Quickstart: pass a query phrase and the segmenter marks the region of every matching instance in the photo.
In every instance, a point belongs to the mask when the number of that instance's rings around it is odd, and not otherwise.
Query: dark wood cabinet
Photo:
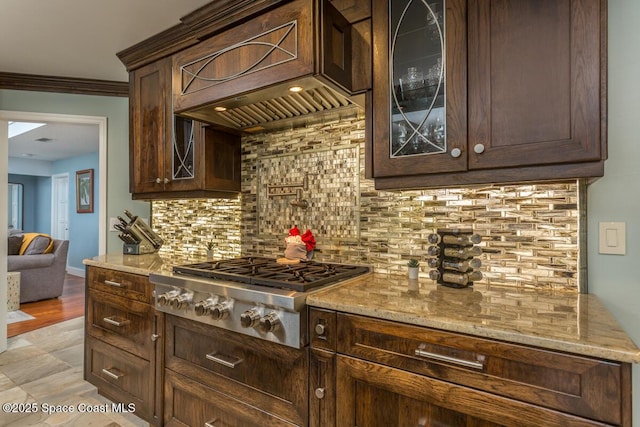
[[[163,314],[155,312],[152,302],[152,287],[147,277],[98,267],[89,266],[87,268],[86,291],[84,378],[98,388],[98,392],[116,403],[122,403],[125,407],[130,403],[135,404],[135,414],[154,425],[161,425],[162,420],[161,379]]]
[[[134,199],[146,199],[192,197],[236,197],[240,189],[240,140],[239,136],[216,130],[194,120],[173,115],[171,99],[171,77],[172,58],[165,58],[133,71],[130,78],[130,118],[131,132],[130,167],[130,189]]]
[[[412,6],[403,15],[405,1],[373,0],[374,77],[370,174],[379,189],[416,188],[482,183],[564,179],[603,176],[606,154],[606,0],[526,0],[520,1],[482,0],[471,2],[451,0],[439,11],[437,2],[429,6]],[[431,56],[442,55],[442,69]],[[446,19],[439,26],[442,13]],[[439,70],[444,78],[437,80]]]
[[[336,312],[335,334],[338,338],[335,351],[330,351],[318,332],[331,336],[330,330],[316,325],[332,325],[330,311],[311,309],[310,335],[312,339],[310,389],[310,425],[337,426],[439,425],[454,426],[466,425],[483,426],[560,426],[631,425],[630,402],[630,365],[502,342],[460,334]],[[322,389],[315,397],[312,391]]]
[[[308,349],[296,349],[246,336],[238,341],[238,334],[202,323],[167,315],[166,320],[165,363],[165,425],[200,425],[217,418],[222,425],[245,426],[280,425],[301,426],[307,425],[308,409],[308,378],[309,360]]]

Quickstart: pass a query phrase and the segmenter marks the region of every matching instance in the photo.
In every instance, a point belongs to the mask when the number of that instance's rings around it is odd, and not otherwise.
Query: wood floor
[[[62,295],[57,298],[29,303],[20,304],[20,310],[36,318],[35,319],[15,323],[7,325],[7,336],[11,337],[70,319],[76,318],[84,315],[85,299],[85,279],[81,277],[71,275],[67,275],[66,277]]]

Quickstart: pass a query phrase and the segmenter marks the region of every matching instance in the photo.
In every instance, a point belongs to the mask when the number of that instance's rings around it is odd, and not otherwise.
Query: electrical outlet
[[[109,221],[109,231],[115,232],[119,231],[114,227],[115,224],[119,224],[120,222],[117,218],[113,217],[111,217]]]

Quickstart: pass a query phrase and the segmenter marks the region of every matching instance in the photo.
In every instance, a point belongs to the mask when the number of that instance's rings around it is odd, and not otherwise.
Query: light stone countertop
[[[622,362],[640,363],[640,350],[622,329],[616,320],[595,295],[503,287],[491,287],[476,283],[472,288],[456,289],[438,285],[430,279],[420,278],[416,290],[409,291],[409,279],[401,276],[389,276],[385,274],[373,274],[315,292],[307,298],[307,305],[333,310],[494,339]],[[416,288],[415,281],[411,288]]]
[[[408,278],[383,274],[371,274],[311,292],[307,299],[307,305],[333,310],[494,339],[622,362],[640,363],[640,350],[622,329],[616,320],[595,295],[566,292],[489,286],[476,283],[473,288],[455,289],[438,285],[430,279],[422,278],[410,285]],[[142,255],[125,255],[115,253],[84,260],[83,264],[136,274],[147,275],[152,272],[170,272],[173,265],[197,260],[186,261],[156,254]]]
[[[173,261],[170,257],[163,257],[156,253],[152,254],[138,255],[127,255],[119,253],[110,253],[83,260],[83,264],[86,265],[116,270],[129,273],[149,276],[150,273],[165,272],[170,272],[173,265],[177,263]]]

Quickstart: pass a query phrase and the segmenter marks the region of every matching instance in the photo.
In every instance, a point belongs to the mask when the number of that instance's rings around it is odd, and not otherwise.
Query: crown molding
[[[122,82],[79,78],[37,75],[4,72],[0,72],[0,89],[52,92],[76,94],[124,97],[128,97],[129,93],[129,86],[128,82]]]

